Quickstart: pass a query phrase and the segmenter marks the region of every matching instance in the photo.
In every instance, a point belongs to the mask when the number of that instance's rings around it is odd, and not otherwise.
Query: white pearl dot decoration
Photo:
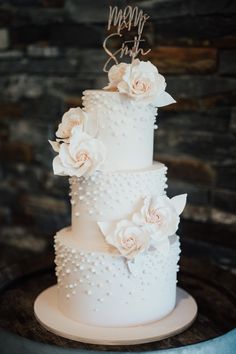
[[[59,232],[55,240],[55,247],[56,257],[55,259],[58,282],[59,299],[66,298],[67,304],[81,301],[82,297],[86,299],[86,303],[91,304],[91,311],[102,311],[102,306],[108,306],[109,300],[112,303],[122,302],[123,306],[131,306],[133,298],[139,298],[143,304],[150,301],[149,295],[158,290],[160,284],[167,284],[172,280],[176,285],[176,280],[175,276],[178,269],[177,262],[178,262],[180,249],[178,239],[170,248],[169,254],[165,256],[157,251],[149,255],[145,255],[142,262],[142,266],[135,269],[135,276],[133,275],[124,258],[106,253],[91,251],[83,251],[78,248],[65,246]],[[76,268],[71,267],[74,263]],[[92,306],[96,303],[96,307]]]
[[[180,250],[178,236],[170,236],[170,248],[164,253],[154,249],[147,253],[141,253],[131,262],[117,252],[114,247],[107,245],[97,223],[101,221],[109,221],[127,219],[134,211],[138,209],[146,196],[159,195],[165,195],[167,186],[166,172],[167,168],[161,163],[152,163],[154,130],[158,128],[156,120],[157,112],[155,107],[141,103],[117,92],[108,92],[104,90],[86,90],[83,97],[83,109],[88,119],[96,123],[95,132],[96,136],[104,145],[107,150],[107,155],[100,169],[94,172],[91,176],[73,177],[69,178],[70,189],[69,193],[72,212],[72,226],[60,231],[55,237],[55,256],[59,308],[68,317],[88,323],[99,323],[103,325],[103,321],[111,321],[115,318],[125,319],[143,316],[141,323],[145,323],[145,319],[148,313],[152,316],[156,309],[163,310],[168,302],[173,307],[176,287],[176,277]]]
[[[156,118],[157,109],[151,105],[144,105],[125,96],[115,93],[101,91],[97,94],[92,90],[87,90],[83,92],[83,102],[84,110],[88,115],[91,120],[98,120],[97,136],[104,144],[107,148],[108,153],[103,168],[112,170],[133,169],[142,169],[151,164],[153,152],[153,135]],[[124,154],[129,143],[129,154]]]
[[[86,178],[86,179],[82,177],[74,179],[74,183],[71,184],[73,193],[77,191],[79,195],[74,197],[75,203],[72,207],[72,229],[76,231],[77,230],[82,219],[85,218],[89,220],[100,221],[104,216],[112,220],[124,218],[133,211],[137,204],[141,202],[142,198],[148,195],[161,195],[165,194],[166,182],[166,168],[163,164],[157,163],[148,170],[136,172],[108,172],[96,171],[93,176]],[[83,196],[80,196],[79,189],[83,184]]]

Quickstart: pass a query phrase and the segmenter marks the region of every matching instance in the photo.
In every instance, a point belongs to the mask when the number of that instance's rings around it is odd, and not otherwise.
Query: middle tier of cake
[[[98,171],[93,175],[87,178],[83,177],[79,178],[75,177],[70,178],[72,213],[72,233],[76,239],[80,238],[81,243],[84,236],[84,230],[90,228],[89,238],[87,235],[86,244],[101,243],[100,233],[97,226],[97,221],[114,221],[127,218],[132,213],[141,206],[143,200],[146,196],[161,195],[166,194],[166,175],[167,169],[165,165],[155,162],[149,169],[134,171],[128,171],[112,172]]]

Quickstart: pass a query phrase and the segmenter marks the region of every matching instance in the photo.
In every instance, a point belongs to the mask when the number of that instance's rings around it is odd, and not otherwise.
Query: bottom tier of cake
[[[155,250],[146,255],[141,255],[133,261],[128,262],[122,257],[112,251],[108,253],[81,249],[72,235],[69,227],[57,233],[55,237],[56,262],[56,273],[58,281],[58,305],[61,312],[66,316],[78,322],[105,327],[111,326],[118,327],[133,326],[161,319],[172,311],[175,306],[176,296],[176,278],[180,249],[177,235],[170,237],[170,248],[168,254],[163,254]]]

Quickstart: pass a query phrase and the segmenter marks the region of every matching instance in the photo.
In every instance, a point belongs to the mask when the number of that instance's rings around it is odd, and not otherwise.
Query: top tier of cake
[[[88,114],[90,122],[88,120],[88,130],[91,123],[91,133],[95,133],[97,138],[103,143],[107,151],[107,155],[104,164],[104,170],[110,171],[129,170],[138,170],[148,168],[152,165],[153,155],[153,136],[155,120],[157,109],[151,105],[144,105],[136,101],[132,101],[128,96],[115,92],[100,90],[85,90],[83,98],[84,111]]]
[[[53,169],[55,174],[64,176],[77,177],[88,177],[93,175],[96,171],[111,172],[143,171],[152,167],[155,120],[158,107],[162,107],[175,102],[173,98],[165,91],[166,87],[165,79],[158,71],[156,67],[149,62],[143,62],[136,59],[130,64],[122,63],[112,66],[108,73],[109,84],[101,90],[85,90],[83,98],[83,110],[79,107],[69,109],[63,116],[56,132],[56,141],[50,141],[53,148],[58,154],[53,161]]]

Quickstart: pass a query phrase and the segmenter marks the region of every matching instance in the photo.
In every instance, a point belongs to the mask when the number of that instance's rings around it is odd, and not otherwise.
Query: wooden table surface
[[[39,325],[34,316],[33,311],[34,300],[40,292],[56,282],[54,274],[53,257],[52,252],[45,255],[36,255],[33,257],[28,257],[18,263],[1,268],[0,279],[1,290],[0,297],[0,309],[1,327],[5,330],[36,342],[49,344],[64,348],[72,348],[105,351],[116,351],[120,352],[129,351],[151,351],[159,349],[175,348],[208,340],[222,335],[236,327],[236,276],[228,270],[224,270],[206,259],[195,257],[182,256],[180,266],[179,281],[179,285],[193,295],[198,304],[199,312],[196,321],[189,329],[182,333],[173,337],[157,342],[147,344],[128,346],[112,346],[92,345],[76,342],[59,337],[49,332]]]

